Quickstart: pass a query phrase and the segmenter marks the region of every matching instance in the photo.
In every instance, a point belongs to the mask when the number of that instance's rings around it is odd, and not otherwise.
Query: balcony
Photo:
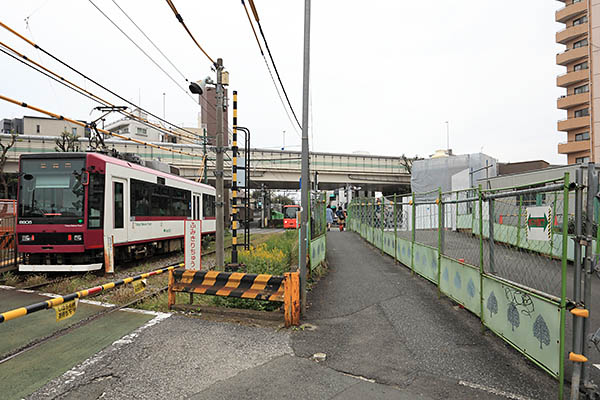
[[[563,52],[556,55],[556,64],[565,66],[568,64],[588,57],[588,46],[583,46],[575,49],[568,49]]]
[[[558,131],[568,131],[580,128],[589,127],[590,123],[590,119],[589,115],[584,117],[574,118],[570,118],[563,120],[558,121],[557,126]]]
[[[565,110],[570,108],[584,104],[589,102],[590,96],[589,91],[584,93],[575,94],[564,96],[562,96],[557,99],[557,108]]]
[[[581,37],[587,34],[588,30],[588,24],[586,23],[568,27],[556,33],[556,43],[564,44],[571,40]]]
[[[590,150],[590,140],[577,141],[573,141],[561,143],[558,144],[558,154],[566,154]]]
[[[564,23],[570,19],[578,17],[586,13],[587,11],[587,1],[582,1],[577,3],[567,5],[556,11],[555,18],[556,22]]]
[[[589,80],[589,69],[583,69],[578,71],[571,71],[558,76],[557,79],[557,87],[567,87],[577,83],[583,82]]]

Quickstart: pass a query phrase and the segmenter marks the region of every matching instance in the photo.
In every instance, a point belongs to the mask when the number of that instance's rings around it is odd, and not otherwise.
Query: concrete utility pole
[[[224,266],[224,176],[223,165],[224,167],[223,126],[224,96],[224,89],[222,80],[223,66],[223,60],[219,57],[215,66],[217,75],[216,94],[216,167],[215,171],[216,183],[216,263],[217,268]]]
[[[308,136],[309,102],[309,77],[310,55],[310,18],[311,0],[305,0],[304,31],[304,54],[303,77],[303,104],[302,127],[302,158],[301,165],[302,169],[301,176],[301,214],[300,279],[300,288],[301,314],[304,315],[306,308],[306,294],[308,231],[308,219],[310,204],[309,149]]]

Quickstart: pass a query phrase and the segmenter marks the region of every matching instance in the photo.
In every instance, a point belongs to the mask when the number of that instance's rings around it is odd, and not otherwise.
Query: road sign
[[[244,158],[239,158],[238,156],[237,163],[237,184],[239,189],[244,188],[246,187],[245,160]]]
[[[527,240],[549,241],[552,233],[552,224],[553,218],[551,206],[541,206],[537,207],[527,207],[527,217],[526,221],[527,227]]]
[[[185,270],[201,270],[201,244],[202,220],[186,220],[184,228],[185,246],[184,254]]]

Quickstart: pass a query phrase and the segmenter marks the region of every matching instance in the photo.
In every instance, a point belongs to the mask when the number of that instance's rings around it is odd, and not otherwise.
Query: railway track
[[[148,294],[121,305],[115,305],[107,308],[95,314],[89,316],[69,326],[54,332],[44,337],[38,338],[23,346],[3,355],[0,361],[0,365],[10,360],[36,348],[41,345],[50,341],[58,338],[76,330],[92,322],[117,311],[132,307],[167,291],[168,286],[164,286],[159,288]],[[19,288],[21,290],[34,290],[55,283],[59,283],[70,278],[68,277],[61,277],[59,278]],[[206,256],[214,254],[216,250],[211,250],[202,253]],[[231,248],[231,246],[227,246],[226,249]]]
[[[36,339],[33,341],[4,355],[0,361],[0,365],[16,357],[34,349],[39,346],[54,339],[56,339],[84,326],[98,319],[120,310],[131,307],[139,303],[156,296],[164,292],[168,289],[168,286],[164,286],[153,292],[125,304],[121,305],[114,305],[113,307],[109,307],[98,313],[89,316],[79,321],[74,324],[54,332],[44,337]]]

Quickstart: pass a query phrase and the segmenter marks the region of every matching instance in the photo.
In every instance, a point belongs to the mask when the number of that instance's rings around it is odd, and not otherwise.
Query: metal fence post
[[[519,247],[520,247],[520,239],[522,220],[521,221],[522,215],[522,195],[519,195],[519,200],[518,217],[517,236],[517,241],[516,246]]]
[[[438,190],[438,251],[437,274],[437,280],[438,298],[442,297],[441,296],[440,281],[441,269],[441,256],[444,250],[444,231],[445,221],[444,206],[442,194],[442,190],[440,187]]]
[[[484,307],[483,288],[484,282],[483,245],[483,221],[482,202],[481,185],[479,185],[477,189],[478,198],[479,218],[479,266],[480,288],[480,307],[481,313],[480,317],[481,325],[481,332],[484,333],[485,331],[485,327],[484,320],[485,316],[483,311]],[[475,207],[473,207],[473,218],[474,220]]]
[[[385,197],[382,193],[381,208],[380,218],[381,230],[381,245],[380,250],[381,248],[382,253],[385,253],[384,248],[384,244],[385,224]]]
[[[489,270],[491,273],[495,273],[494,262],[494,203],[495,199],[488,199],[489,223],[489,235],[488,239],[489,249]]]
[[[575,225],[574,250],[574,265],[573,300],[576,304],[580,304],[581,300],[581,251],[583,196],[583,170],[579,167],[576,171],[575,212]],[[577,316],[573,313],[573,326],[572,351],[577,354],[581,354],[583,345],[582,331],[583,329],[583,318]],[[573,368],[571,382],[571,399],[575,400],[578,398],[581,374],[581,363],[574,363]],[[567,215],[563,215],[563,247],[564,245],[564,235],[565,237],[564,227],[565,219],[568,224],[568,209]],[[561,354],[561,359],[565,356]],[[564,256],[564,248],[563,250],[563,258]]]
[[[593,255],[593,250],[592,243],[593,239],[594,211],[594,201],[595,197],[598,192],[598,176],[595,172],[595,163],[588,163],[588,185],[586,217],[586,222],[585,231],[586,239],[584,266],[584,288],[583,292],[585,308],[591,313],[591,286],[592,274],[594,274],[592,259]],[[589,373],[589,363],[583,363],[583,370],[582,374],[584,387],[588,387],[590,382]],[[589,318],[584,318],[583,323],[583,328],[582,337],[585,341],[587,339],[590,326]],[[583,350],[582,354],[587,357],[589,355],[590,341],[586,341],[583,345]],[[565,268],[565,280],[566,278],[566,266]]]
[[[416,237],[416,212],[415,195],[413,191],[412,195],[412,199],[411,214],[412,218],[411,247],[411,274],[414,274],[414,245]]]
[[[394,229],[394,259],[396,262],[398,258],[397,255],[397,196],[394,192],[393,201],[393,209]]]
[[[566,306],[567,286],[567,257],[568,235],[568,204],[570,180],[569,179],[569,173],[567,172],[564,176],[564,188],[563,195],[564,199],[563,204],[563,217],[562,248],[561,279],[561,290],[560,325],[560,340],[559,375],[559,399],[562,399],[564,395],[564,365],[565,333]]]

